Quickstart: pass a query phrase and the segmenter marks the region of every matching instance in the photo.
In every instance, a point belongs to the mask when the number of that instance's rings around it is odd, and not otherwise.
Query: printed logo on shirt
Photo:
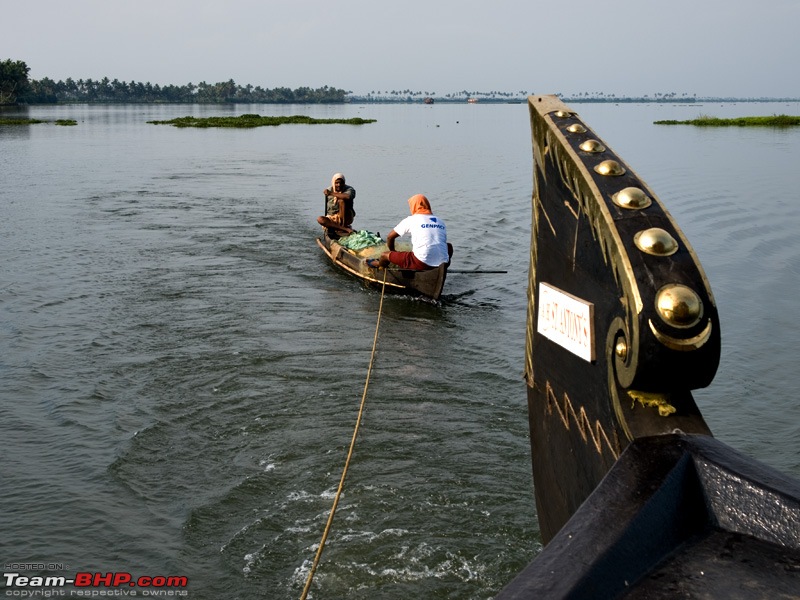
[[[421,224],[421,228],[428,228],[445,229],[444,225],[437,222],[437,218],[431,216],[430,220],[433,223],[425,223]]]

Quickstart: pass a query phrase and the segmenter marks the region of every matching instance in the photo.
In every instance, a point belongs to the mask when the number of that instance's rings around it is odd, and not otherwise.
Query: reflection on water
[[[530,135],[526,105],[347,106],[328,107],[58,106],[29,109],[37,118],[75,118],[79,126],[0,127],[2,255],[0,278],[2,489],[2,551],[9,561],[65,562],[75,569],[187,575],[193,598],[295,597],[302,587],[336,490],[364,385],[380,296],[330,267],[313,241],[329,175],[342,170],[358,191],[356,225],[385,233],[405,215],[407,197],[424,192],[445,219],[455,248],[454,269],[507,270],[507,274],[450,274],[441,306],[396,297],[386,298],[364,422],[339,510],[313,589],[320,597],[491,597],[525,565],[538,548],[522,375],[531,191]],[[800,150],[800,131],[706,130],[651,125],[661,118],[693,118],[694,105],[576,105],[583,119],[654,188],[694,245],[715,291],[723,327],[723,362],[712,386],[695,394],[708,422],[720,440],[784,470],[800,476],[797,382],[791,349],[798,338],[797,278],[798,174],[787,162]],[[224,111],[376,118],[369,126],[284,126],[245,131],[172,129],[145,121]],[[750,104],[700,109],[716,116],[798,111]]]

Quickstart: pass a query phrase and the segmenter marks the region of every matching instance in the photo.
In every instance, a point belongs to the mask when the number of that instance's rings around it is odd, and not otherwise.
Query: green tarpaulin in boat
[[[337,243],[351,250],[360,250],[369,247],[380,245],[384,243],[380,236],[367,231],[368,230],[361,230],[339,239],[338,238]]]

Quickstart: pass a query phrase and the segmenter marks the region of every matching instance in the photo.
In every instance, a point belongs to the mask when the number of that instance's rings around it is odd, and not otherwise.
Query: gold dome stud
[[[634,237],[634,242],[638,249],[645,253],[656,256],[670,256],[678,251],[678,242],[666,231],[658,227],[654,227],[636,233]]]
[[[556,116],[560,118],[566,118],[571,117],[573,113],[566,111],[563,110],[559,110],[555,112],[555,116]]]
[[[601,175],[608,176],[622,176],[626,171],[616,160],[605,160],[594,167],[595,172]]]
[[[573,124],[567,127],[567,131],[571,132],[572,133],[584,133],[587,131],[585,127],[583,125],[579,124]]]
[[[652,204],[652,200],[648,197],[644,191],[636,187],[628,187],[621,190],[612,196],[613,202],[620,207],[634,210],[646,208]]]
[[[615,346],[615,354],[621,361],[625,362],[627,359],[628,351],[628,347],[626,342],[624,339],[620,339]]]
[[[594,153],[600,153],[606,150],[604,145],[597,140],[592,139],[584,142],[578,147],[585,152]]]
[[[661,319],[667,324],[677,328],[688,328],[694,326],[701,320],[703,313],[703,304],[698,294],[690,288],[681,284],[670,284],[661,288],[656,295],[656,311]]]

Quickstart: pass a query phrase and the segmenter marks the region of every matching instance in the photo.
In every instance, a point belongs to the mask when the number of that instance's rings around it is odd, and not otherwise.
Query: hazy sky
[[[228,80],[270,88],[329,85],[358,93],[388,90],[426,91],[442,95],[460,90],[574,94],[583,91],[633,95],[675,92],[710,96],[800,96],[799,0],[760,0],[756,3],[725,0],[585,0],[546,2],[539,0],[241,0],[38,0],[31,2],[0,0],[0,58],[26,61],[32,79],[103,78],[164,84],[211,83]]]

